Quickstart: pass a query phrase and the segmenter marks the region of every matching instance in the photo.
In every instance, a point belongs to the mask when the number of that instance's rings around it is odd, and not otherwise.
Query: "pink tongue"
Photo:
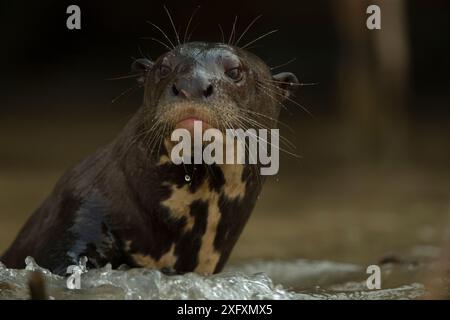
[[[194,122],[201,122],[202,130],[206,130],[206,129],[210,128],[209,124],[195,117],[190,117],[185,119],[184,119],[177,123],[175,127],[176,129],[183,128],[188,130],[192,135],[194,132]]]

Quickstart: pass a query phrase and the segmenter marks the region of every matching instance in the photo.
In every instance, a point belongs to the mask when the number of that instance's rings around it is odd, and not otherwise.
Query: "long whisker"
[[[233,39],[236,31],[236,25],[238,17],[236,15],[235,17],[232,28],[231,32],[229,37],[228,44],[231,45]]]
[[[258,140],[258,136],[256,135],[257,136],[253,135],[250,131],[247,131],[248,134],[252,135],[252,137],[256,137],[256,141]],[[241,123],[241,126],[246,127],[245,124],[242,124],[243,122],[239,120],[235,120],[239,123]],[[255,162],[256,159],[253,159],[252,157],[252,161]],[[249,158],[251,154],[250,151],[249,149],[249,151]],[[267,152],[267,149],[264,150]]]
[[[246,122],[248,122],[251,126],[255,126],[256,128],[263,129],[268,129],[265,126],[256,120],[246,117],[241,119]],[[284,143],[289,147],[293,149],[296,149],[296,147],[294,143],[288,139],[283,136],[279,135],[279,136],[283,143]]]
[[[143,129],[132,136],[132,140],[131,141],[128,145],[126,149],[124,150],[123,151],[124,156],[126,155],[131,148],[132,147],[139,141],[142,136],[145,140],[145,138],[149,132],[149,130]]]
[[[262,138],[258,136],[256,136],[257,139],[262,141],[267,144],[276,148],[280,151],[281,151],[296,158],[302,158],[302,156],[295,153],[289,151],[285,149],[275,145],[271,142],[267,141],[267,140]],[[266,150],[267,152],[267,149]]]
[[[190,40],[193,34],[197,28],[199,24],[200,23],[196,24],[192,30],[189,34],[187,40],[187,42],[190,42]]]
[[[260,83],[257,83],[257,88],[259,88],[263,94],[264,94],[273,100],[277,103],[284,109],[289,112],[291,111],[284,105],[284,104],[281,99],[278,98],[278,96],[276,96],[270,91]],[[284,100],[284,96],[282,96],[283,98]]]
[[[220,29],[221,35],[221,39],[222,41],[220,42],[225,43],[225,36],[224,31],[221,25],[222,24],[218,24],[219,29]]]
[[[242,47],[240,48],[244,49],[251,45],[252,44],[270,35],[279,31],[280,30],[276,29],[271,31],[270,31],[249,42]]]
[[[272,88],[265,86],[260,83],[258,86],[262,89],[264,93],[273,95],[272,98],[276,99],[275,96],[280,98],[277,101],[284,109],[290,112],[290,111],[283,102],[281,101],[285,99],[299,106],[307,113],[311,116],[312,116],[308,110],[307,110],[302,106],[292,100],[285,95],[279,92],[278,93],[279,88]]]
[[[144,130],[145,134],[143,141],[144,139],[144,144],[145,144],[153,137],[149,134],[151,133],[156,129],[162,120],[161,119],[161,118],[156,117],[156,114],[153,114],[150,118],[149,116],[150,112],[146,112],[144,118],[151,119],[152,123],[153,123],[151,127]],[[154,137],[156,136],[152,136]]]
[[[319,83],[298,83],[288,82],[276,80],[261,80],[261,82],[264,82],[272,84],[285,84],[291,86],[300,86],[298,87],[305,86],[312,86],[319,85]]]
[[[160,117],[159,119],[155,118],[154,121],[155,121],[153,126],[152,127],[150,132],[154,134],[153,135],[149,137],[147,142],[150,148],[152,155],[155,150],[156,146],[156,144],[161,138],[164,134],[163,129],[163,122]]]
[[[250,161],[255,163],[257,164],[250,165],[251,174],[255,177],[256,177],[258,185],[262,187],[262,180],[260,175],[259,174],[258,170],[259,166],[257,163],[256,159],[253,158],[253,155],[250,149],[250,146],[246,144],[245,138],[242,138],[238,137],[238,143],[239,143],[244,146],[244,149],[249,158]],[[235,117],[233,117],[233,121],[235,122],[245,130],[247,130],[247,126],[241,121]]]
[[[150,21],[145,21],[157,29],[166,39],[172,47],[171,49],[174,49],[175,47],[175,46],[166,33],[158,26]]]
[[[230,120],[224,120],[224,123],[225,121],[227,127],[231,129],[235,129],[231,122],[233,122],[237,123],[240,126],[245,130],[247,129],[245,125],[241,122],[234,116],[231,116],[228,112],[227,115],[229,119]],[[242,145],[244,148],[246,155],[247,153],[250,160],[251,158],[251,162],[256,162],[255,160],[246,143],[241,137],[237,137],[238,141],[236,141],[237,143]],[[251,174],[256,177],[258,185],[261,186],[262,184],[261,178],[257,171],[257,165],[252,165],[250,166]]]
[[[314,118],[314,116],[310,111],[300,104],[294,100],[285,95],[281,94],[280,92],[276,91],[279,88],[274,88],[273,86],[271,87],[272,88],[263,86],[263,88],[273,93],[274,94],[279,96],[289,101],[298,106],[305,112],[310,116]],[[262,84],[260,83],[258,84],[262,86]]]
[[[132,75],[116,76],[118,77],[107,78],[106,80],[110,81],[111,79],[111,81],[118,80],[127,79],[139,77],[142,74],[130,74]]]
[[[152,37],[143,37],[140,39],[149,39],[154,41],[160,44],[170,51],[173,49],[174,48],[172,48],[162,41],[156,38]]]
[[[175,26],[174,22],[170,13],[166,6],[164,5],[163,7],[167,14],[171,23],[172,27],[176,37],[178,45],[182,44],[181,43],[180,40],[179,35]]]
[[[261,15],[259,15],[250,22],[250,23],[245,29],[235,43],[234,46],[238,46],[238,45],[240,41],[245,35],[254,24],[255,23],[263,16]]]
[[[186,27],[183,39],[183,43],[186,43],[186,41],[190,26],[193,19],[197,12],[200,8],[200,6],[197,6],[192,13]]]
[[[139,88],[141,85],[139,84],[137,84],[129,88],[124,91],[119,95],[113,99],[112,99],[111,103],[113,104],[119,99],[127,94],[132,92]]]
[[[281,151],[293,156],[297,158],[302,158],[300,155],[293,153],[285,149],[280,147],[281,146],[277,146],[270,142],[265,139],[262,138],[257,135],[253,134],[252,132],[248,131],[248,134],[253,136],[253,137],[262,141],[267,144],[276,148]]]
[[[161,148],[163,144],[164,140],[165,135],[166,137],[166,132],[167,132],[169,128],[167,127],[169,126],[167,122],[165,123],[164,124],[164,128],[163,128],[161,136],[158,147],[158,159],[161,155]]]
[[[164,138],[165,134],[164,130],[163,129],[163,121],[160,119],[154,118],[154,123],[150,129],[148,131],[148,135],[145,143],[147,147],[150,151],[150,154],[154,155],[157,142],[162,140]],[[157,156],[159,157],[159,150]]]
[[[277,87],[271,86],[269,84],[269,87],[266,87],[267,90],[273,92],[273,94],[275,94],[289,101],[298,106],[309,115],[312,117],[314,117],[314,115],[307,109],[299,103],[296,101],[283,94],[279,92]]]
[[[143,58],[145,58],[149,60],[151,60],[151,58],[145,54],[144,53],[142,50],[141,46],[139,44],[138,47],[139,52]]]
[[[294,131],[291,126],[283,122],[278,119],[273,118],[263,114],[256,112],[252,110],[244,109],[240,109],[240,111],[245,112],[252,114],[256,116],[262,117],[269,120],[276,122],[278,124],[283,126],[291,132],[294,133]]]
[[[271,67],[270,66],[270,70],[274,70],[285,66],[288,65],[293,62],[296,61],[296,58],[293,58],[288,61],[282,64]]]
[[[241,120],[245,123],[248,123],[251,127],[255,126],[253,127],[264,129],[268,129],[268,128],[256,120],[248,117],[243,117],[240,115],[238,115],[237,118]],[[279,135],[280,138],[282,143],[285,143],[289,148],[296,149],[296,148],[295,144],[288,139],[281,135]]]

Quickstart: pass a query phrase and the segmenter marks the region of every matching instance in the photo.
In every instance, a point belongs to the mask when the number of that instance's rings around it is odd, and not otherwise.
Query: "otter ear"
[[[298,86],[299,82],[297,78],[293,73],[287,72],[283,72],[272,76],[273,79],[276,85],[282,89],[284,93],[285,97],[289,97],[289,96]]]
[[[133,72],[140,74],[140,75],[137,80],[139,84],[143,84],[145,81],[145,76],[148,71],[152,68],[154,64],[153,62],[149,60],[144,58],[139,58],[141,59],[136,59],[132,64],[131,68]]]

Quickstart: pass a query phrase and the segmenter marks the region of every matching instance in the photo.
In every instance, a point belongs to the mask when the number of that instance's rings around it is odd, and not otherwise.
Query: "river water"
[[[81,289],[68,289],[67,278],[56,275],[38,266],[32,258],[28,258],[26,268],[21,270],[9,269],[0,264],[0,299],[29,299],[28,279],[31,271],[40,271],[44,274],[50,299],[301,299],[331,299],[335,300],[368,299],[416,299],[425,298],[428,293],[425,283],[427,271],[432,267],[433,263],[429,261],[416,262],[388,263],[382,266],[381,289],[369,290],[366,284],[367,277],[366,268],[360,265],[322,261],[301,260],[281,261],[255,261],[243,264],[229,266],[223,273],[207,276],[191,273],[183,275],[169,276],[156,270],[119,268],[119,270],[114,270],[108,265],[101,269],[89,270],[81,275]],[[423,248],[420,250],[435,250],[435,248]]]

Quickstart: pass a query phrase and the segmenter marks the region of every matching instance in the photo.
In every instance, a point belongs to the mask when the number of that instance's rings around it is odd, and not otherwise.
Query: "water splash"
[[[54,274],[38,265],[30,256],[26,261],[26,268],[21,270],[9,269],[0,263],[0,299],[29,299],[28,276],[31,271],[41,271],[45,277],[48,291],[52,299],[228,299],[384,299],[418,299],[426,293],[422,284],[414,282],[387,289],[370,291],[364,285],[365,270],[361,266],[323,261],[295,260],[291,261],[258,261],[230,267],[220,274],[205,276],[193,273],[183,275],[169,276],[155,270],[137,268],[133,269],[121,268],[114,270],[108,264],[104,268],[89,270],[81,275],[82,288],[78,290],[68,290],[65,278]]]

